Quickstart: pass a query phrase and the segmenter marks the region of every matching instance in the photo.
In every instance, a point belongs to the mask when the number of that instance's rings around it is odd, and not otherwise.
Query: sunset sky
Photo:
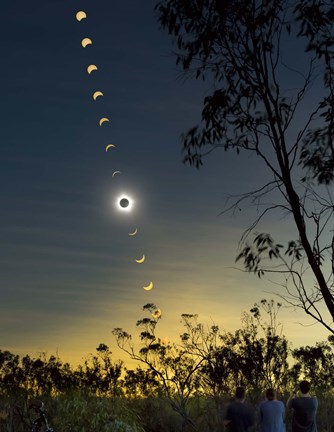
[[[111,332],[114,327],[121,327],[136,335],[136,321],[144,316],[141,306],[152,301],[163,311],[158,334],[176,341],[182,330],[179,317],[183,313],[197,313],[201,322],[218,324],[222,329],[233,330],[239,328],[241,314],[263,298],[275,298],[270,292],[279,291],[279,287],[264,279],[238,271],[234,262],[240,237],[256,216],[255,209],[244,209],[236,215],[221,214],[227,194],[238,194],[260,186],[266,178],[267,172],[254,157],[218,151],[206,159],[203,169],[197,170],[182,163],[181,134],[198,122],[203,98],[210,88],[210,84],[185,80],[175,64],[171,39],[160,29],[153,11],[155,0],[72,0],[10,0],[2,5],[0,33],[2,46],[1,151],[0,189],[1,193],[0,231],[0,349],[20,354],[58,353],[61,359],[78,363],[102,342],[110,346],[116,357],[120,355]],[[302,312],[284,308],[280,315],[286,336],[297,346],[325,339],[327,334],[320,326],[302,327],[313,323]],[[295,236],[292,224],[280,214],[272,214],[259,227],[259,231],[269,231],[282,242]],[[120,212],[116,205],[117,197],[124,193],[133,199],[133,210],[129,213]],[[87,12],[87,19],[79,22],[74,18],[79,9]],[[85,48],[80,45],[83,37],[91,37],[93,44]],[[88,64],[97,64],[98,70],[89,75],[86,70]],[[97,89],[105,95],[94,101],[91,96]],[[108,117],[111,122],[99,127],[100,117]],[[145,264],[134,263],[143,253],[146,257]],[[155,284],[151,292],[142,289],[151,281]],[[104,147],[110,142],[117,146],[106,152]],[[132,237],[127,234],[137,227],[138,234]],[[122,173],[111,178],[116,169]]]

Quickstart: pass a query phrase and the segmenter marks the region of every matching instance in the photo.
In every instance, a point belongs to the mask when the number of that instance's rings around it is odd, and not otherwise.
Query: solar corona
[[[129,200],[126,198],[122,198],[119,203],[122,208],[127,208],[129,205]]]
[[[117,209],[121,212],[130,212],[133,210],[134,206],[134,200],[130,197],[127,195],[122,195],[116,198],[116,205]]]

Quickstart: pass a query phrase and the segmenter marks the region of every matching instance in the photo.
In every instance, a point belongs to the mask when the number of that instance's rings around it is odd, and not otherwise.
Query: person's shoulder
[[[267,400],[263,400],[259,403],[258,408],[260,411],[261,412],[265,411],[266,409],[267,404],[268,406],[268,402]]]
[[[317,406],[318,406],[318,400],[316,396],[312,396],[314,397],[311,397],[311,401],[312,400],[314,405]]]
[[[279,400],[276,401],[276,402],[279,407],[284,410],[285,410],[285,405],[283,401]]]
[[[226,406],[227,411],[229,411],[233,410],[236,404],[237,403],[233,400],[229,401],[227,404],[227,408]]]
[[[276,400],[278,399],[272,401],[272,403],[276,405],[280,405],[283,404],[284,406],[284,403],[280,400]]]
[[[268,404],[274,406],[272,407],[280,408],[285,407],[284,403],[280,400],[273,400],[271,401],[266,401]]]

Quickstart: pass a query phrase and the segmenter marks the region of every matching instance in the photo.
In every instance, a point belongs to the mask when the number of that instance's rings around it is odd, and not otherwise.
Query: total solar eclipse
[[[122,208],[126,208],[128,207],[130,203],[128,199],[126,198],[121,198],[119,202],[119,204]]]
[[[133,208],[133,199],[131,198],[126,194],[122,194],[117,197],[116,203],[116,207],[117,207],[119,211],[124,212],[131,212],[131,211]]]

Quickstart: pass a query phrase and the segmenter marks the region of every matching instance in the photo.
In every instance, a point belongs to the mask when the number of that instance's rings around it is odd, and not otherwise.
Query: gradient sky
[[[2,45],[1,152],[0,188],[1,193],[0,234],[0,348],[19,354],[58,353],[62,359],[78,363],[103,341],[118,356],[111,330],[118,326],[135,335],[137,320],[143,317],[142,306],[152,301],[163,311],[159,334],[174,339],[181,333],[180,314],[197,313],[201,322],[214,323],[227,330],[239,328],[241,313],[278,288],[269,282],[233,269],[239,238],[255,215],[253,210],[243,210],[236,218],[219,214],[224,207],[225,193],[241,193],[262,184],[266,172],[253,156],[221,153],[207,159],[201,171],[182,164],[180,134],[198,122],[206,85],[184,80],[175,65],[170,38],[160,30],[153,13],[154,1],[66,0],[11,0],[2,5],[0,32]],[[287,336],[295,346],[313,343],[327,336],[320,326],[302,327],[311,323],[302,312],[285,309],[279,314]],[[271,230],[289,239],[293,229],[281,215],[273,216],[261,225],[261,230]],[[115,199],[123,192],[134,198],[134,210],[129,214],[120,213],[115,206]],[[74,18],[78,10],[85,10],[89,18],[79,23]],[[83,49],[80,42],[83,37],[91,37],[93,45]],[[110,117],[111,123],[100,128],[97,121],[103,116]],[[89,76],[85,68],[94,62],[99,69]],[[94,102],[91,95],[97,89],[106,95]],[[148,259],[142,266],[133,261],[144,253]],[[156,287],[147,293],[142,287],[152,280]],[[118,148],[104,152],[107,143],[114,143]],[[138,235],[134,238],[127,235],[138,226]],[[120,170],[123,174],[112,178],[114,170]]]

